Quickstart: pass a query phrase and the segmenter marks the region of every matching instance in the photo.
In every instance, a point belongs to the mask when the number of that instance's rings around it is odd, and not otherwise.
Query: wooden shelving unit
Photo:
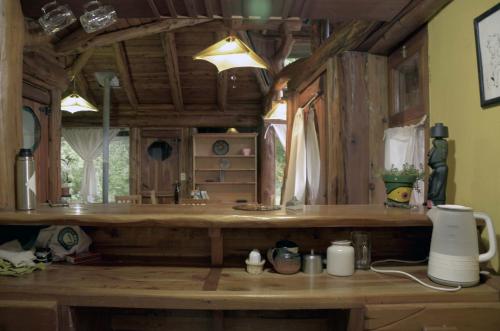
[[[193,137],[193,189],[197,186],[202,190],[207,191],[211,200],[234,203],[238,201],[257,202],[257,133],[237,133],[235,134],[195,134]],[[227,142],[229,146],[228,152],[223,155],[218,155],[214,153],[213,148],[214,143],[219,140],[223,140]],[[243,155],[243,149],[250,148],[250,155]],[[221,169],[221,164],[225,160],[228,165],[226,169]]]

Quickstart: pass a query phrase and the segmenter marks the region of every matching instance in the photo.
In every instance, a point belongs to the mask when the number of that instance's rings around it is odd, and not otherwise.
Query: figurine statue
[[[447,163],[448,145],[446,138],[448,138],[448,127],[444,126],[443,123],[437,123],[430,129],[431,137],[434,138],[432,142],[433,146],[429,152],[428,157],[428,164],[432,169],[429,179],[428,197],[427,204],[429,208],[438,205],[445,204],[446,198],[446,192],[448,169]]]

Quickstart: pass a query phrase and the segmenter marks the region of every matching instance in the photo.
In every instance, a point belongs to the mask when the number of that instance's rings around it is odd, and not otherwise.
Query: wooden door
[[[46,202],[49,198],[49,116],[47,112],[47,106],[28,99],[23,99],[23,107],[27,107],[31,109],[34,115],[37,117],[39,124],[40,139],[34,152],[34,156],[36,176],[37,202]]]
[[[179,149],[181,132],[175,129],[143,129],[141,133],[140,147],[141,151],[140,179],[140,194],[144,197],[148,197],[151,190],[155,191],[160,203],[167,203],[173,200],[175,182],[179,180],[180,148]]]

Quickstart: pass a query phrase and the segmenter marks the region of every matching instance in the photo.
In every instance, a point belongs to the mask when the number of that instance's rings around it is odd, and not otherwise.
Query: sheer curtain
[[[306,173],[307,166],[306,153],[306,149],[304,121],[304,110],[300,107],[296,113],[294,118],[292,132],[289,162],[287,165],[287,172],[285,188],[282,204],[285,204],[294,198],[294,197],[302,203],[305,203]]]
[[[309,204],[316,204],[317,199],[319,194],[321,166],[320,157],[319,145],[317,137],[315,121],[315,113],[312,109],[307,113],[306,136],[306,158],[307,176],[308,198]]]
[[[267,135],[270,130],[274,130],[276,136],[280,142],[284,150],[286,151],[286,141],[287,125],[285,124],[270,124],[267,128],[265,133],[264,138],[267,139]]]
[[[84,160],[83,172],[83,176],[80,194],[84,202],[94,203],[97,195],[97,181],[94,161],[102,151],[103,137],[103,132],[101,128],[62,128],[62,135],[75,152]],[[119,133],[119,129],[110,129],[109,142]]]

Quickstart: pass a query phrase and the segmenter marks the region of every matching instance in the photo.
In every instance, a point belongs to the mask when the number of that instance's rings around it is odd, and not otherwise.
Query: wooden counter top
[[[382,275],[369,271],[357,271],[353,277],[334,277],[326,274],[311,276],[301,273],[293,275],[280,275],[266,270],[262,275],[256,276],[249,275],[241,268],[217,268],[112,266],[87,266],[53,265],[46,270],[33,273],[20,278],[0,277],[0,293],[3,298],[30,299],[56,299],[61,305],[97,307],[176,309],[315,309],[351,308],[362,307],[367,304],[461,302],[499,302],[498,290],[488,284],[489,283],[455,292],[439,292],[425,288],[405,278]],[[425,267],[404,267],[403,269],[411,272],[425,281],[430,282],[425,275]]]
[[[234,210],[232,206],[222,205],[189,206],[183,205],[142,205],[112,204],[106,205],[94,204],[77,207],[56,207],[40,206],[37,210],[28,212],[16,211],[0,211],[0,225],[41,225],[50,224],[92,226],[153,226],[176,227],[212,228],[297,228],[328,227],[388,227],[431,226],[431,222],[427,218],[423,209],[413,210],[390,208],[380,205],[336,205],[306,206],[304,211],[294,212],[280,210],[268,212],[254,212]]]

